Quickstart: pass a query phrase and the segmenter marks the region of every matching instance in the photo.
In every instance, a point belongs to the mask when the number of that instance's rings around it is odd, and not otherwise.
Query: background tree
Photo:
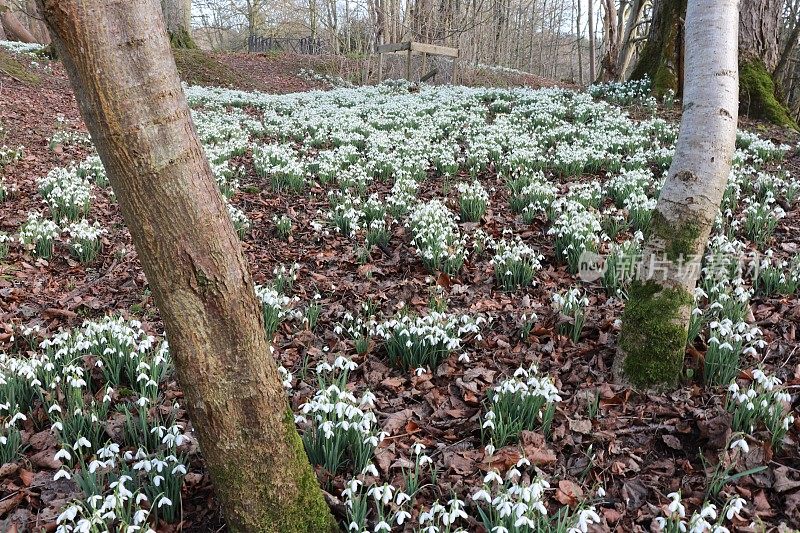
[[[71,81],[82,114],[111,183],[163,321],[188,412],[199,437],[200,446],[231,531],[321,532],[337,530],[297,433],[275,363],[269,355],[259,306],[241,247],[196,134],[180,84],[160,9],[155,0],[141,0],[133,10],[128,2],[119,0],[39,0],[40,7]]]
[[[0,0],[0,32],[2,32],[2,38],[14,41],[19,41],[29,43],[36,43],[37,41],[33,34],[22,24],[11,8],[10,3],[4,0]]]
[[[162,11],[171,45],[176,48],[196,48],[192,35],[191,17],[192,15],[192,4],[191,0],[161,0]]]
[[[796,122],[792,119],[784,102],[785,98],[775,84],[772,75],[780,59],[780,48],[781,16],[783,8],[783,0],[741,0],[738,9],[741,15],[739,25],[740,112],[754,118],[762,118],[784,126],[798,127]],[[653,80],[654,93],[660,95],[671,89],[680,95],[683,74],[682,59],[684,47],[682,29],[687,4],[686,0],[654,0],[652,21],[648,39],[631,77],[639,79],[647,75]]]
[[[730,170],[736,136],[738,113],[737,0],[691,0],[686,13],[686,68],[683,113],[675,154],[654,212],[651,233],[644,247],[639,280],[632,288],[623,315],[616,369],[629,381],[638,386],[668,386],[676,384],[682,370],[694,290],[700,271],[700,261],[722,199]]]

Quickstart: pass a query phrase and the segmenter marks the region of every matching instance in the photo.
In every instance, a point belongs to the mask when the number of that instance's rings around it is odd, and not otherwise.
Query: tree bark
[[[617,61],[619,53],[617,27],[617,12],[614,0],[605,0],[604,5],[604,27],[603,50],[603,56],[601,60],[602,72],[601,80],[606,81],[617,80],[618,76],[617,69]]]
[[[191,32],[191,0],[161,0],[161,6],[164,19],[169,36],[171,45],[176,48],[196,48]]]
[[[588,25],[589,57],[589,84],[596,82],[596,55],[595,34],[594,13],[593,0],[588,0]]]
[[[638,62],[631,75],[631,79],[640,79],[647,76],[651,79],[654,92],[658,97],[671,90],[680,96],[683,86],[683,56],[684,50],[683,27],[683,20],[686,12],[687,0],[654,0],[652,6],[652,18],[647,40]]]
[[[39,0],[40,7],[71,82],[83,117],[109,177],[161,315],[190,418],[198,434],[200,446],[231,531],[332,532],[337,529],[304,452],[289,409],[275,362],[271,359],[248,266],[196,134],[172,56],[164,23],[157,0],[140,0],[135,9],[125,0]]]
[[[623,315],[618,354],[615,369],[623,379],[639,387],[667,387],[676,385],[682,370],[694,289],[700,272],[700,261],[726,186],[734,150],[738,115],[737,0],[691,0],[686,15],[686,74],[682,120],[674,158],[654,212],[652,230],[644,248],[638,280],[633,286]]]
[[[765,119],[777,124],[797,129],[797,125],[786,108],[783,97],[776,88],[772,73],[780,57],[779,38],[781,0],[741,0],[739,7],[741,17],[738,29],[739,41],[740,113],[755,118]],[[680,95],[683,74],[682,59],[682,21],[686,11],[686,0],[653,0],[653,20],[647,42],[637,65],[630,77],[638,80],[648,74],[653,82],[653,90],[656,95],[662,95],[670,89]]]
[[[628,15],[625,22],[617,64],[616,68],[617,72],[618,81],[624,80],[634,53],[634,46],[633,42],[634,30],[639,22],[645,3],[641,0],[633,0],[630,5]]]
[[[32,36],[36,39],[36,42],[45,45],[50,45],[50,36],[40,14],[35,0],[27,0],[26,9],[28,27]]]
[[[785,105],[785,100],[774,82],[773,73],[780,59],[780,38],[781,16],[783,0],[740,0],[739,48],[740,88],[740,112],[754,118],[765,119],[777,124],[797,128],[797,124],[790,115]]]

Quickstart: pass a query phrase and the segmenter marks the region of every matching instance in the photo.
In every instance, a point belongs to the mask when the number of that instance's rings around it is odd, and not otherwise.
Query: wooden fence
[[[315,55],[325,53],[328,51],[327,41],[317,38],[308,37],[296,38],[278,38],[272,37],[250,36],[248,40],[248,52],[260,52],[281,51]]]

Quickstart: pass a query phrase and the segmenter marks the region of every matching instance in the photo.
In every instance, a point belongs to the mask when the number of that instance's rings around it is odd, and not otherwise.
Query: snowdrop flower
[[[69,472],[65,469],[61,469],[56,472],[56,473],[53,478],[54,481],[57,481],[62,478],[71,479],[71,476]]]
[[[55,460],[60,460],[71,461],[71,456],[69,452],[68,452],[66,448],[63,448],[57,452],[54,457]]]
[[[399,510],[401,511],[398,511],[395,518],[398,525],[403,525],[404,521],[411,518],[411,514],[408,512],[403,510]]]
[[[749,453],[749,446],[745,439],[741,438],[731,443],[730,448],[732,450],[741,449],[744,454]]]
[[[487,473],[484,478],[483,481],[484,484],[489,484],[493,482],[497,483],[502,486],[503,482],[503,478],[498,474],[498,472],[493,470]]]
[[[729,501],[726,513],[726,519],[731,520],[740,513],[746,503],[744,499],[740,497],[735,497]]]
[[[672,492],[666,496],[672,500],[668,507],[669,514],[678,514],[681,518],[685,518],[685,508],[681,502],[681,496],[679,492]]]

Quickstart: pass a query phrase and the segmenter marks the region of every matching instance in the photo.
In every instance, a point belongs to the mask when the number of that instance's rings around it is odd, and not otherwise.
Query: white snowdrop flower
[[[54,481],[57,481],[62,478],[71,479],[71,476],[69,472],[65,469],[61,469],[56,472],[56,473],[53,478]]]
[[[379,475],[377,469],[374,464],[369,464],[362,470],[362,474],[365,475],[370,475],[374,477],[379,477]]]
[[[498,483],[496,484],[503,485],[503,478],[494,470],[489,472],[484,476],[483,483],[485,484],[489,484],[493,482]]]
[[[749,453],[749,446],[745,439],[741,438],[731,443],[730,448],[732,450],[741,449],[743,453]]]
[[[69,452],[68,452],[66,448],[63,448],[57,452],[54,457],[55,460],[58,460],[71,461],[71,456]]]
[[[746,503],[744,499],[740,497],[735,497],[728,502],[726,514],[726,519],[731,520],[740,513]]]
[[[165,505],[169,507],[170,507],[174,504],[171,500],[164,496],[162,496],[158,501],[157,507],[160,508]]]
[[[473,501],[484,501],[491,504],[492,499],[490,494],[485,490],[481,489],[475,493],[472,497]]]

